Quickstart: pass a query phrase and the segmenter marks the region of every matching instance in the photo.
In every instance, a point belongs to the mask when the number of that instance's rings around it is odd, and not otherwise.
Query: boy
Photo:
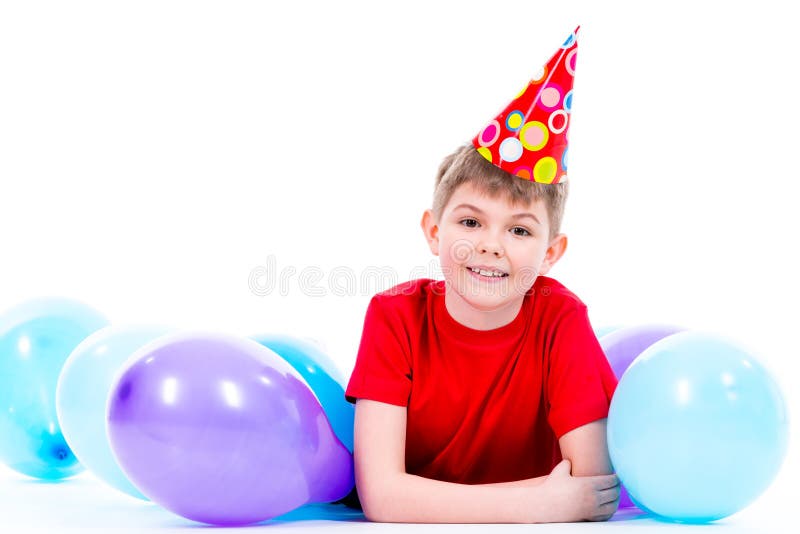
[[[439,256],[445,280],[416,279],[376,294],[369,303],[356,363],[346,391],[347,401],[356,403],[354,456],[357,492],[367,520],[382,522],[527,523],[607,520],[617,509],[620,485],[612,470],[606,444],[605,419],[617,382],[589,322],[586,305],[563,285],[545,275],[566,251],[567,237],[559,232],[566,195],[566,135],[577,40],[577,28],[534,81],[472,141],[443,160],[436,181],[433,208],[425,211],[420,224],[433,254]]]

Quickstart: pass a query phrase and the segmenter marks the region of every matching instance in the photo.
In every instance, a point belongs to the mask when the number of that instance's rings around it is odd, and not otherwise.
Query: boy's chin
[[[510,277],[495,281],[490,281],[476,280],[468,274],[457,282],[457,289],[460,295],[466,300],[480,302],[496,302],[510,299],[514,297],[514,287],[511,281]]]

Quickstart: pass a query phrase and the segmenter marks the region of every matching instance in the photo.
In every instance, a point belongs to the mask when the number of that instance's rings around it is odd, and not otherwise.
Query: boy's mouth
[[[467,266],[467,270],[473,273],[486,278],[503,278],[508,276],[508,273],[503,271],[486,266]]]

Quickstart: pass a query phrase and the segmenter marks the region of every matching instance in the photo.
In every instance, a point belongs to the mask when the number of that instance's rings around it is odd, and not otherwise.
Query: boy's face
[[[536,200],[527,206],[513,205],[504,197],[493,199],[466,182],[457,188],[442,213],[438,226],[430,209],[424,213],[421,225],[434,255],[440,256],[440,264],[448,286],[448,309],[461,315],[465,321],[491,328],[493,322],[504,324],[514,318],[525,294],[533,285],[538,275],[547,273],[555,262],[564,254],[567,241],[566,235],[560,234],[548,242],[549,224],[546,207],[542,201]],[[469,268],[483,265],[485,270],[502,272],[505,276],[488,278]],[[499,321],[494,321],[486,315],[493,313]]]

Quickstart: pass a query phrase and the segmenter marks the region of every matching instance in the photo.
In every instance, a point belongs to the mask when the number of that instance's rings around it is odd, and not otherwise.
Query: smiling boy
[[[566,136],[577,45],[577,29],[537,76],[497,118],[489,123],[474,140],[445,158],[436,177],[433,206],[422,214],[421,228],[432,253],[439,257],[445,280],[416,279],[376,294],[369,303],[356,362],[345,396],[356,405],[354,454],[357,492],[367,519],[380,522],[527,523],[607,520],[617,509],[620,483],[612,471],[606,443],[605,420],[617,382],[589,322],[586,305],[561,283],[546,275],[567,249],[567,237],[559,231],[569,186],[566,180]]]

